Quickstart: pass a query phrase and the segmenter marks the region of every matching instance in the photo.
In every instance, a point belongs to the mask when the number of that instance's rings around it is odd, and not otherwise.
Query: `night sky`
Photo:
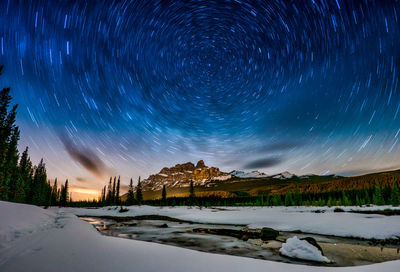
[[[68,1],[34,1],[0,0],[0,63],[6,66],[0,81],[0,87],[10,86],[13,102],[19,104],[18,123],[21,129],[20,151],[28,144],[34,164],[44,157],[50,178],[70,179],[77,198],[89,196],[106,183],[109,175],[121,175],[122,183],[127,184],[129,178],[146,177],[166,166],[203,159],[205,163],[229,171],[234,169],[263,171],[270,174],[286,171],[298,174],[331,174],[352,175],[400,168],[400,98],[399,81],[400,59],[400,1],[305,0],[301,1]]]

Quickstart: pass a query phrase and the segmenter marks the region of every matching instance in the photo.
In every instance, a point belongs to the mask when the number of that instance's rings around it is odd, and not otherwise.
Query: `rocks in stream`
[[[275,240],[278,235],[279,235],[279,231],[277,231],[271,228],[269,228],[265,227],[261,229],[261,231],[260,236],[261,240],[265,241],[270,240]]]
[[[264,228],[260,231],[252,230],[238,230],[232,229],[218,228],[212,229],[200,228],[196,228],[192,230],[195,232],[204,233],[216,235],[230,236],[233,237],[246,241],[249,239],[260,239],[263,241],[271,240],[275,240],[276,238],[279,234],[279,232],[271,228]]]
[[[308,242],[310,244],[317,248],[321,253],[324,256],[323,250],[322,249],[315,239],[312,237],[303,237],[305,238],[300,238],[300,240],[304,240]]]
[[[238,230],[230,229],[218,228],[212,229],[200,228],[196,228],[192,231],[195,232],[204,233],[216,235],[229,236],[244,240],[245,239],[257,239],[260,237],[260,233],[256,231],[252,231]]]

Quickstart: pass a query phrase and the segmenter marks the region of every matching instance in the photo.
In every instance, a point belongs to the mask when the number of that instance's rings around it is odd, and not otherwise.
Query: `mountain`
[[[189,186],[192,179],[195,186],[205,186],[207,187],[214,186],[214,182],[224,180],[230,179],[232,175],[225,173],[221,171],[216,167],[210,167],[206,166],[203,160],[199,160],[196,165],[191,162],[181,164],[177,164],[171,168],[165,167],[158,173],[150,176],[146,179],[142,181],[142,187],[144,191],[154,191],[161,190],[164,184],[168,188],[190,187]]]
[[[268,176],[264,173],[261,173],[258,171],[257,170],[249,172],[246,172],[238,170],[234,170],[228,173],[231,175],[240,178],[261,178],[266,177]]]
[[[272,178],[279,179],[290,179],[294,177],[295,175],[287,171],[280,173],[272,176]]]

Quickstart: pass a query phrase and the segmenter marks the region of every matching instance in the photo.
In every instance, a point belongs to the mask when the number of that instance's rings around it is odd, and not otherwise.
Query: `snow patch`
[[[280,250],[281,254],[289,257],[294,258],[319,262],[329,263],[330,261],[327,257],[323,256],[319,249],[311,244],[304,240],[300,240],[297,236],[293,236],[295,237],[288,238],[286,242],[282,246]]]

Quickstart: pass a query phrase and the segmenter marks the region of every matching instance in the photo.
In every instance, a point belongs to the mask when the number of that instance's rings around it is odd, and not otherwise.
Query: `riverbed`
[[[205,252],[238,256],[289,263],[322,266],[357,266],[400,259],[399,245],[375,245],[369,240],[333,236],[309,233],[280,231],[278,236],[275,240],[265,241],[258,239],[250,239],[233,237],[229,235],[214,235],[199,230],[227,229],[249,231],[246,225],[201,223],[181,220],[174,218],[154,218],[150,216],[143,216],[139,218],[123,217],[116,218],[94,217],[80,217],[91,224],[104,235],[170,245]],[[324,264],[290,258],[280,255],[279,250],[286,239],[295,235],[300,238],[311,237],[315,239],[323,250],[324,255],[330,259],[332,263]]]

